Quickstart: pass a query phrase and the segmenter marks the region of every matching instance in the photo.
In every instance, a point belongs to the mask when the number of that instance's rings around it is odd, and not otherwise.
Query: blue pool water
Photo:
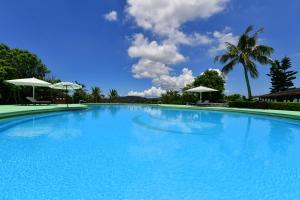
[[[114,105],[96,106],[84,111],[67,112],[26,116],[0,121],[0,199],[18,200],[63,199],[79,200],[84,199],[146,199],[173,199],[240,199],[300,199],[300,122],[290,120],[243,114],[162,108],[153,106]]]

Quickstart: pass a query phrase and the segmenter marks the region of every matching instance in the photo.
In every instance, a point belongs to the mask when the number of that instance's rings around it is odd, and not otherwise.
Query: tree
[[[44,79],[46,74],[50,72],[49,70],[42,62],[38,57],[38,56],[26,50],[16,49],[10,48],[6,45],[0,43],[0,91],[1,103],[11,103],[16,101],[17,97],[24,96],[22,97],[28,96],[31,92],[31,88],[25,87],[16,87],[12,85],[6,83],[3,81],[9,79],[26,78],[35,77],[40,79]],[[19,102],[22,101],[19,97]],[[19,95],[21,91],[22,95]]]
[[[108,96],[110,100],[114,102],[115,100],[116,102],[116,100],[119,96],[117,90],[113,89],[112,88],[109,92]]]
[[[297,71],[293,71],[289,70],[292,66],[290,58],[286,57],[284,57],[281,61],[277,60],[274,61],[271,68],[270,67],[270,72],[271,73],[267,74],[271,79],[271,83],[272,85],[270,89],[272,93],[289,90],[290,89],[294,87],[293,80],[297,78],[296,77]]]
[[[195,78],[193,85],[194,87],[203,86],[211,88],[218,90],[218,92],[206,93],[202,93],[203,97],[201,97],[205,100],[208,100],[216,102],[221,101],[224,99],[225,83],[224,77],[220,76],[219,72],[218,72],[214,70],[206,70],[203,74]]]
[[[73,102],[77,103],[81,101],[83,101],[87,102],[88,98],[87,91],[86,93],[85,85],[76,81],[75,82],[75,83],[82,86],[82,88],[77,90],[75,90],[75,92],[73,94]]]
[[[224,98],[228,101],[240,101],[245,100],[243,99],[247,97],[245,97],[240,94],[231,94],[233,95],[229,95]]]
[[[101,89],[98,87],[92,87],[91,95],[92,101],[98,103],[101,98]]]
[[[249,26],[243,34],[239,38],[237,45],[232,44],[226,41],[226,52],[222,55],[216,56],[215,60],[225,65],[222,70],[223,74],[228,74],[236,65],[241,64],[244,70],[244,75],[247,87],[248,95],[248,100],[252,99],[252,95],[250,83],[249,78],[249,73],[252,78],[257,78],[259,75],[256,64],[257,63],[264,65],[273,63],[270,57],[273,52],[273,48],[266,45],[261,45],[257,44],[258,42],[258,38],[259,34],[263,32],[262,28],[258,30],[252,34],[250,33],[253,31],[253,27]]]
[[[167,92],[161,95],[161,97],[162,103],[169,104],[181,104],[181,97],[178,91],[172,90],[168,90]]]
[[[192,82],[191,84],[187,84],[182,90],[182,94],[181,99],[182,99],[182,103],[186,104],[186,103],[190,104],[188,103],[196,103],[199,99],[199,95],[195,93],[187,92],[186,91],[192,88],[194,88],[194,86]]]

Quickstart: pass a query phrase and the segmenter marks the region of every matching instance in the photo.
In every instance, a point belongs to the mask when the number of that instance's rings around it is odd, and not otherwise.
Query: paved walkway
[[[293,111],[279,110],[275,110],[255,109],[248,109],[238,108],[218,107],[202,107],[198,106],[180,105],[175,105],[161,104],[160,106],[164,107],[168,107],[182,109],[192,109],[205,110],[218,111],[233,112],[246,113],[251,114],[266,115],[271,116],[282,117],[287,118],[300,120],[300,111]]]
[[[88,106],[80,104],[70,104],[68,109],[65,104],[54,104],[52,105],[25,105],[27,106],[21,105],[0,105],[0,118],[3,118],[15,116],[22,115],[30,114],[48,112],[58,111],[75,110],[82,109],[86,109]]]

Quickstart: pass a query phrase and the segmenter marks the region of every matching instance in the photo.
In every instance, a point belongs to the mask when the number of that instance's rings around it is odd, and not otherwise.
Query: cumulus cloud
[[[109,21],[117,21],[118,20],[118,16],[117,12],[113,10],[113,11],[110,12],[104,15],[104,18]]]
[[[178,90],[193,82],[194,78],[192,71],[185,67],[179,75],[171,74],[173,65],[186,61],[186,57],[178,51],[181,43],[189,46],[200,45],[209,45],[209,54],[211,55],[225,49],[225,42],[233,42],[237,38],[227,29],[223,31],[216,31],[212,33],[202,33],[198,32],[190,33],[185,33],[180,27],[185,23],[197,19],[206,19],[224,10],[229,0],[153,0],[149,1],[139,0],[127,0],[126,12],[130,18],[134,20],[137,26],[149,31],[153,33],[153,37],[159,39],[150,40],[142,34],[134,34],[131,45],[128,49],[128,55],[132,58],[139,58],[138,62],[131,67],[134,78],[147,78],[152,79],[153,87],[141,92],[131,91],[130,94],[134,94],[140,96],[145,96],[156,89],[165,90],[171,89]]]
[[[133,65],[132,68],[132,72],[134,75],[134,77],[139,79],[144,78],[156,78],[163,75],[168,75],[171,70],[171,68],[166,65],[162,63],[157,62],[147,59],[141,58],[138,63]]]
[[[156,41],[149,42],[148,38],[145,38],[143,34],[137,34],[133,36],[132,46],[128,50],[129,56],[133,58],[140,58],[138,62],[132,66],[132,72],[135,78],[150,78],[155,86],[162,87],[165,89],[184,87],[186,82],[190,82],[191,76],[193,80],[193,78],[191,70],[184,69],[180,75],[176,76],[171,76],[170,73],[173,69],[168,64],[176,64],[184,61],[185,59],[183,55],[178,52],[176,45],[167,43],[160,44]]]
[[[192,73],[192,71],[187,68],[184,68],[181,74],[177,76],[172,76],[168,74],[158,76],[152,80],[152,81],[155,86],[152,86],[152,87],[141,92],[135,91],[131,91],[127,94],[130,96],[152,97],[159,97],[168,90],[180,90],[188,84],[190,84],[194,81],[194,77]]]
[[[184,68],[181,74],[177,76],[172,76],[168,74],[169,75],[163,75],[153,79],[153,84],[158,87],[168,90],[168,89],[179,90],[186,86],[186,85],[191,83],[194,81],[194,77],[192,71],[187,68]]]
[[[160,97],[163,93],[167,92],[159,87],[156,87],[152,86],[152,87],[148,89],[141,92],[133,91],[128,92],[128,95],[131,96],[149,97]]]
[[[156,41],[149,42],[147,38],[145,38],[143,34],[135,34],[133,38],[132,46],[128,49],[128,53],[130,57],[134,58],[141,57],[141,58],[151,60],[155,62],[158,62],[166,64],[175,64],[181,62],[185,60],[184,56],[178,52],[177,47],[173,44],[161,44],[161,45]]]
[[[163,0],[165,1],[159,0],[144,1],[142,0],[127,0],[127,8],[126,10],[129,16],[133,17],[137,25],[147,30],[150,30],[157,34],[167,36],[182,35],[186,35],[178,30],[183,23],[193,20],[200,18],[204,19],[210,17],[215,14],[221,12],[225,7],[228,0]]]
[[[209,55],[213,57],[217,55],[219,53],[225,50],[226,48],[226,42],[232,43],[233,44],[237,44],[238,38],[238,36],[236,36],[232,33],[230,28],[226,27],[225,30],[221,31],[214,31],[213,33],[213,37],[215,40],[216,41],[214,46],[209,49]]]

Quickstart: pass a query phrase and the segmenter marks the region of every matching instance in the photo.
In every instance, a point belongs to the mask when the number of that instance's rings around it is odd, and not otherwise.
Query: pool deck
[[[247,109],[239,108],[219,107],[202,107],[198,106],[182,105],[175,105],[161,104],[158,106],[165,107],[181,109],[185,109],[202,110],[214,111],[231,112],[245,113],[250,114],[263,115],[270,116],[287,118],[291,119],[300,120],[300,111],[293,111],[279,110],[259,109]]]
[[[15,116],[26,115],[33,114],[50,112],[61,111],[65,111],[76,110],[85,109],[89,107],[87,105],[77,104],[70,104],[68,108],[67,107],[65,104],[53,104],[51,105],[4,105],[0,105],[0,118],[14,117]]]

